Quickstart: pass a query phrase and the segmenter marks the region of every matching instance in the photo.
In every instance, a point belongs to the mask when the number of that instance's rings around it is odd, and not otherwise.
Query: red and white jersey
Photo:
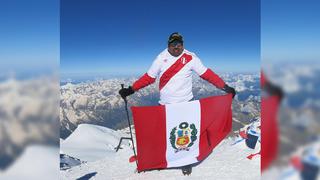
[[[156,78],[159,78],[160,102],[158,103],[163,104],[170,104],[174,103],[187,102],[193,98],[192,89],[192,72],[196,72],[198,75],[212,83],[218,87],[222,89],[224,85],[224,81],[215,74],[209,69],[203,65],[201,61],[194,53],[184,50],[179,57],[175,57],[170,54],[167,48],[158,55],[149,69],[146,74],[133,84],[133,89],[137,90],[150,84],[154,82]]]
[[[207,69],[201,62],[199,58],[195,54],[185,50],[183,52],[179,57],[175,57],[170,54],[166,48],[165,50],[160,53],[154,61],[147,73],[150,77],[155,78],[160,77],[159,85],[160,95],[160,99],[159,104],[169,104],[183,102],[187,102],[193,98],[192,89],[192,71],[194,71],[200,75],[204,73]],[[170,71],[170,67],[174,67],[175,66],[181,66],[174,70]]]

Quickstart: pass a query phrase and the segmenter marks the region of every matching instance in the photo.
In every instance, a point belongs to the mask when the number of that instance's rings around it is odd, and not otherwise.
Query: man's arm
[[[199,58],[194,54],[192,54],[193,58],[193,65],[192,69],[203,79],[209,82],[218,88],[221,89],[224,87],[225,83],[221,78],[210,69],[204,66]]]
[[[200,77],[214,85],[218,88],[226,92],[226,93],[230,93],[233,94],[233,98],[236,94],[236,92],[234,88],[230,87],[216,74],[210,69],[208,68]]]
[[[203,79],[209,82],[218,88],[228,93],[232,93],[234,98],[236,92],[234,88],[230,87],[215,73],[209,68],[206,68],[202,63],[200,59],[195,55],[194,56],[194,61],[193,70]]]
[[[148,75],[148,73],[146,73],[136,81],[133,83],[132,88],[134,91],[138,91],[138,90],[147,86],[155,82],[156,78],[154,78]]]
[[[154,61],[147,73],[146,73],[136,81],[132,84],[134,85],[127,87],[129,88],[124,88],[119,91],[119,95],[120,94],[122,98],[124,98],[130,95],[134,94],[134,92],[151,84],[155,82],[157,76],[160,70],[159,60],[158,62],[159,55]]]
[[[224,88],[225,84],[226,85],[224,81],[215,73],[210,69],[208,67],[207,70],[201,75],[199,76],[203,79],[209,82],[214,85],[218,88],[220,89]]]
[[[136,81],[135,81],[133,85],[128,87],[129,88],[124,88],[119,91],[119,95],[120,94],[122,98],[125,98],[130,95],[134,94],[135,91],[137,91],[142,88],[151,84],[155,82],[155,78],[150,77],[146,72],[145,74]]]
[[[136,81],[133,83],[132,88],[134,91],[138,91],[138,90],[147,86],[155,82],[156,78],[158,75],[160,71],[160,66],[159,59],[160,57],[158,56],[153,62],[151,66],[147,72],[148,73],[146,73]]]

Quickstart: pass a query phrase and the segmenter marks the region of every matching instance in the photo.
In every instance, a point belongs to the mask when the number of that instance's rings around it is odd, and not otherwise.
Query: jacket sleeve
[[[221,89],[225,86],[225,82],[216,74],[210,69],[209,68],[201,75],[200,76],[201,78],[209,82],[214,85],[218,88]]]
[[[134,91],[136,91],[153,83],[154,83],[156,78],[152,78],[152,77],[147,74],[149,73],[146,73],[136,81],[134,83],[132,87]]]
[[[160,66],[161,66],[160,62],[161,58],[160,55],[158,55],[147,72],[136,81],[134,83],[132,86],[133,90],[136,91],[149,85],[155,82],[157,76],[159,75],[160,71]]]

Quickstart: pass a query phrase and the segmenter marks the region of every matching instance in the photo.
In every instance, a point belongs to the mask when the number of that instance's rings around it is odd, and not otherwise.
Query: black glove
[[[269,82],[268,82],[264,85],[263,89],[271,95],[274,95],[279,97],[281,101],[282,97],[283,99],[284,94],[283,90],[279,87]]]
[[[124,100],[127,96],[128,96],[135,93],[134,92],[134,91],[130,85],[128,88],[124,88],[120,90],[119,89],[119,93]]]
[[[225,85],[225,86],[221,89],[227,93],[232,93],[233,94],[233,98],[232,96],[233,99],[236,94],[236,92],[234,88],[230,87],[226,84]]]

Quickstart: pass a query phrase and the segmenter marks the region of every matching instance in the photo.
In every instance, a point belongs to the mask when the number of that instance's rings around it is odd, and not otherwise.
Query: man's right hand
[[[120,90],[119,89],[119,93],[123,99],[124,99],[128,96],[135,93],[134,92],[134,91],[132,87],[130,85],[128,88],[124,88]]]

